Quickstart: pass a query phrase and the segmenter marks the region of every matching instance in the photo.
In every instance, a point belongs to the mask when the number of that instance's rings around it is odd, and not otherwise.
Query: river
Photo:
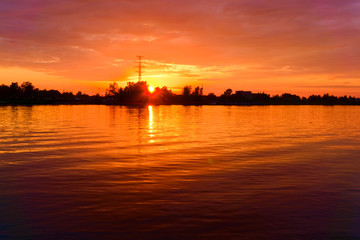
[[[179,239],[360,239],[360,107],[354,106],[148,106],[144,108],[134,108],[119,106],[82,105],[61,105],[57,106],[0,106],[0,239],[162,239],[166,240]]]

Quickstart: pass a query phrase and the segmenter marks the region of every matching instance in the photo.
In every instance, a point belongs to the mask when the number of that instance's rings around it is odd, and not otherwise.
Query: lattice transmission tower
[[[142,73],[142,60],[143,56],[137,56],[138,60],[138,72],[137,70],[138,74],[138,79],[139,83],[141,81]]]

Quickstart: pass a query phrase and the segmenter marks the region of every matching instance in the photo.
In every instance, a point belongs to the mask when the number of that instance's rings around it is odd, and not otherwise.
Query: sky
[[[76,92],[80,90],[92,94],[104,92],[110,83],[115,82],[124,87],[128,81],[137,81],[136,56],[144,56],[144,66],[143,79],[153,86],[166,86],[176,92],[186,85],[203,86],[205,93],[221,94],[228,88],[234,90],[246,90],[273,94],[292,93],[302,96],[328,93],[336,95],[348,95],[360,97],[360,1],[354,0],[182,0],[0,0],[0,84],[31,81],[36,87]]]

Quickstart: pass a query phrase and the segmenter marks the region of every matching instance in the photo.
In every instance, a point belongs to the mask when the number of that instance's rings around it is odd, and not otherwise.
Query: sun
[[[153,93],[155,90],[156,89],[152,86],[149,86],[148,89],[150,93]]]

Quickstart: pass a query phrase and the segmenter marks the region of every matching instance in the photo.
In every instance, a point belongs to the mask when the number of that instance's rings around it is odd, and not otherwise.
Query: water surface
[[[360,108],[355,106],[197,106],[151,106],[144,108],[134,108],[115,106],[66,106],[0,107],[0,239],[348,239],[360,239]]]

